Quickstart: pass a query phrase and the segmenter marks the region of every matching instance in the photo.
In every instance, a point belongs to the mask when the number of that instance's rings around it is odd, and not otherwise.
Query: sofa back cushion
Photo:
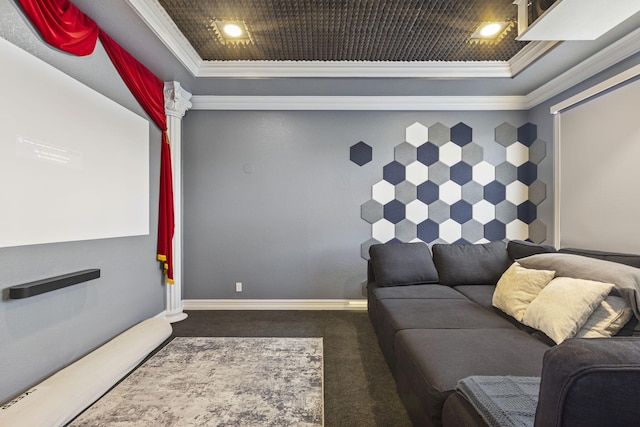
[[[377,286],[390,286],[437,283],[439,279],[429,248],[425,243],[418,242],[414,243],[398,243],[376,244],[371,246],[369,250],[372,268]]]
[[[556,252],[556,248],[552,246],[548,245],[538,244],[525,241],[521,240],[512,240],[507,243],[507,251],[510,257],[514,261],[529,256],[541,253],[551,253]]]
[[[465,285],[495,285],[503,274],[512,263],[507,251],[506,246],[503,242],[494,242],[485,244],[436,244],[432,245],[433,258],[440,280],[441,284],[450,286]]]

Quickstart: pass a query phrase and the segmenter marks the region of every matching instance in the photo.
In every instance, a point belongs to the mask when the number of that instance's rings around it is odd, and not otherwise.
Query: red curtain
[[[163,82],[159,79],[97,26],[98,25],[68,0],[19,0],[26,13],[47,42],[57,48],[76,55],[88,55],[93,52],[98,36],[115,67],[129,89],[153,121],[162,131],[158,236],[157,258],[163,262],[168,282],[173,283],[172,243],[174,231],[174,221],[171,160],[170,146],[167,134],[166,118],[164,106]]]

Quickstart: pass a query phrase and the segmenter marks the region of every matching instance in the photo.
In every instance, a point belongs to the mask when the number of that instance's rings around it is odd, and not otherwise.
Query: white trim
[[[553,105],[550,109],[551,114],[556,114],[590,98],[595,96],[629,80],[630,80],[640,75],[640,65],[637,65],[623,72],[573,96],[557,104]]]
[[[561,116],[557,114],[553,116],[554,124],[554,171],[554,236],[553,243],[554,247],[559,248],[561,243],[560,218],[560,160],[561,162],[560,153],[560,138]]]
[[[351,110],[404,111],[485,110],[526,110],[526,98],[522,96],[212,96],[192,96],[193,110],[342,110]]]
[[[127,0],[130,6],[156,35],[180,62],[195,76],[203,61],[199,55],[169,16],[157,0]]]
[[[509,61],[511,72],[511,77],[514,77],[558,45],[560,44],[560,42],[554,41],[542,41],[540,42],[531,42],[512,57]]]
[[[400,62],[305,61],[203,61],[197,71],[196,77],[221,77],[244,78],[250,77],[257,78],[291,77],[360,78],[493,78],[499,77],[506,78],[512,77],[511,67],[507,61],[450,62],[434,61]]]
[[[354,300],[334,299],[314,299],[310,300],[294,299],[265,299],[261,300],[249,299],[185,299],[183,302],[183,310],[333,310],[362,311],[367,310],[367,300],[361,299]]]
[[[602,71],[640,51],[640,28],[631,33],[599,52],[543,85],[528,94],[526,102],[527,109],[531,108],[576,85]]]

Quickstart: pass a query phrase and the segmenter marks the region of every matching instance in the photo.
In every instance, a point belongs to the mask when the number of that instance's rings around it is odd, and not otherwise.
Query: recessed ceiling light
[[[496,43],[503,38],[515,24],[514,22],[509,22],[505,21],[503,22],[483,22],[476,30],[470,38],[470,42],[483,43]]]
[[[254,43],[244,21],[236,21],[214,20],[211,25],[217,36],[218,40],[221,44],[227,44]]]
[[[227,23],[229,24],[225,24],[223,28],[223,32],[230,37],[234,37],[235,38],[240,37],[243,33],[243,31],[241,27],[234,23]]]

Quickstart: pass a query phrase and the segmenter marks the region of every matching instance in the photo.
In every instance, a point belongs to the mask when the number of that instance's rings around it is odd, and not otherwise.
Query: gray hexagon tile
[[[480,163],[483,159],[483,148],[479,145],[472,142],[462,147],[462,161],[472,166]]]
[[[508,123],[505,122],[495,128],[495,141],[502,145],[506,147],[516,142],[518,137],[516,128]]]
[[[538,139],[529,147],[529,161],[537,165],[546,157],[546,142]]]
[[[407,219],[405,219],[395,225],[395,238],[403,242],[409,242],[417,238],[417,225]]]
[[[409,181],[405,180],[397,184],[395,188],[395,198],[399,201],[404,204],[408,204],[412,201],[417,199],[417,186]]]
[[[462,200],[466,201],[471,204],[474,204],[482,200],[483,200],[484,188],[480,183],[474,181],[470,181],[463,185],[462,186]]]
[[[361,245],[362,256],[368,259],[368,247],[372,244],[392,241],[438,243],[479,243],[507,239],[526,239],[539,243],[546,240],[546,225],[537,218],[539,204],[546,199],[546,184],[538,176],[538,165],[546,155],[546,142],[537,138],[537,127],[530,122],[518,127],[506,122],[495,127],[494,141],[473,141],[473,128],[461,122],[450,128],[439,122],[429,127],[417,122],[405,128],[405,141],[394,146],[394,161],[384,166],[382,171],[383,179],[372,186],[372,199],[361,205],[361,218],[371,225],[372,238]]]
[[[441,146],[450,141],[451,137],[450,136],[450,128],[438,122],[433,125],[429,127],[429,141],[437,146]]]
[[[417,161],[417,147],[416,147],[406,142],[395,147],[394,152],[394,160],[402,165],[406,166],[416,161]]]
[[[361,207],[361,218],[371,224],[376,222],[383,218],[383,205],[377,201],[372,199],[364,203]]]

